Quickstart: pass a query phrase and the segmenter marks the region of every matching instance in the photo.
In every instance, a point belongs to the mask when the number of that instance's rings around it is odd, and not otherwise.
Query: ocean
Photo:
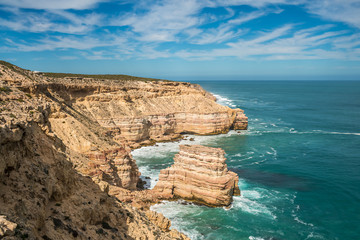
[[[191,136],[180,142],[162,143],[152,146],[134,150],[132,154],[136,160],[143,177],[150,177],[148,187],[152,188],[155,184],[160,170],[173,164],[173,157],[178,151],[178,144],[198,144],[223,148],[226,153],[228,168],[239,174],[239,184],[242,195],[235,197],[231,209],[211,208],[187,203],[183,201],[165,202],[152,206],[152,210],[162,213],[172,221],[172,227],[183,232],[193,239],[240,239],[258,240],[311,239],[360,239],[360,81],[194,81],[216,96],[219,104],[243,109],[249,118],[249,130],[239,132],[231,131],[227,134],[212,136]],[[190,141],[190,137],[196,140]]]

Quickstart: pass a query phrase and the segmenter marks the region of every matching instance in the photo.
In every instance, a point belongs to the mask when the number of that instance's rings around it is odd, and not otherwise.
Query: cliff
[[[52,133],[62,140],[67,149],[67,153],[73,156],[71,160],[78,171],[85,175],[90,176],[104,188],[107,188],[108,184],[133,190],[137,188],[140,174],[136,164],[130,154],[131,149],[161,141],[169,141],[181,137],[181,133],[206,134],[225,133],[231,129],[247,129],[247,118],[241,109],[233,109],[217,104],[214,97],[197,85],[179,82],[160,81],[116,79],[99,79],[91,78],[87,75],[75,75],[78,77],[67,77],[61,74],[62,78],[47,77],[49,74],[31,72],[7,63],[6,65],[0,65],[0,78],[4,87],[13,86],[27,94],[24,99],[32,97],[44,99],[51,104],[51,111],[48,117]]]
[[[182,198],[210,206],[227,206],[231,204],[233,195],[240,195],[240,191],[238,185],[238,178],[237,174],[228,170],[225,163],[226,159],[224,156],[225,152],[220,148],[214,148],[197,145],[180,145],[180,152],[174,156],[174,164],[170,167],[160,171],[159,180],[154,189],[162,195],[161,197],[165,199]]]
[[[214,97],[199,86],[194,84],[137,78],[129,76],[104,75],[102,76],[36,73],[5,62],[0,62],[0,134],[1,154],[0,163],[1,213],[6,220],[26,228],[26,233],[32,236],[51,235],[53,239],[59,238],[60,227],[70,233],[76,228],[76,233],[90,236],[106,230],[98,230],[99,222],[106,218],[106,223],[119,230],[119,234],[124,233],[136,239],[140,238],[141,234],[152,236],[160,235],[159,240],[174,235],[181,239],[186,237],[162,228],[169,225],[162,217],[152,213],[132,209],[126,202],[136,202],[139,198],[149,202],[155,202],[158,196],[150,191],[138,191],[141,186],[140,175],[137,165],[131,154],[131,149],[161,141],[168,141],[181,137],[181,133],[206,134],[226,133],[230,129],[247,129],[247,119],[242,110],[229,108],[216,103]],[[110,212],[117,212],[121,208],[131,212],[138,217],[134,224],[118,215],[106,215]],[[96,212],[85,215],[97,216],[95,220],[84,220],[86,224],[92,224],[91,230],[81,230],[82,215],[86,208]],[[102,198],[111,203],[103,207],[100,203]],[[147,225],[151,225],[148,233],[141,228]],[[60,212],[54,205],[64,206]],[[51,220],[56,214],[60,214],[55,220]],[[116,199],[109,197],[108,193],[112,194]],[[58,225],[53,232],[51,227]],[[132,205],[142,207],[141,203]],[[88,207],[85,202],[91,202]],[[71,224],[66,219],[71,218]]]
[[[187,237],[174,230],[169,230],[170,222],[161,215],[153,212],[136,210],[129,204],[124,203],[102,191],[99,186],[88,177],[78,173],[73,167],[71,160],[72,156],[66,153],[66,147],[63,143],[51,130],[51,126],[48,120],[52,110],[52,104],[45,99],[32,97],[28,98],[23,92],[13,88],[1,88],[0,97],[0,190],[0,238],[13,239],[100,239],[108,238],[125,239],[142,239],[145,235],[150,239],[187,239]]]

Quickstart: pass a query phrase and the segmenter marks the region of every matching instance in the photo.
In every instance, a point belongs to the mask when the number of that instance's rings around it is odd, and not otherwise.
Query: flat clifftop
[[[22,80],[42,82],[51,81],[57,81],[61,79],[64,81],[69,80],[81,80],[85,82],[88,81],[99,81],[110,80],[114,82],[121,81],[157,81],[172,82],[168,80],[149,78],[139,77],[127,75],[119,74],[84,74],[64,73],[42,72],[27,70],[5,61],[0,61],[0,78],[6,79],[14,81]]]
[[[237,174],[228,170],[225,163],[226,159],[224,156],[225,152],[220,148],[214,148],[197,145],[180,145],[180,152],[174,156],[174,164],[170,167],[160,171],[159,180],[153,191],[159,192],[164,199],[172,199],[181,198],[210,206],[227,206],[231,204],[233,195],[240,195],[240,191],[238,185],[238,178]]]
[[[153,236],[149,239],[187,239],[183,234],[169,230],[170,222],[162,216],[148,211],[149,204],[160,200],[155,192],[143,190],[139,172],[136,162],[131,155],[131,149],[164,141],[169,141],[180,138],[185,133],[199,134],[203,135],[225,133],[231,129],[247,129],[247,118],[241,109],[233,109],[217,104],[215,98],[196,84],[158,80],[150,81],[134,78],[130,81],[115,79],[96,79],[91,75],[62,77],[36,73],[5,62],[0,62],[0,194],[0,208],[1,218],[10,226],[19,225],[24,231],[11,232],[7,234],[27,234],[35,238],[46,236],[52,239],[71,239],[79,236],[103,239],[102,233],[110,235],[111,229],[118,229],[119,235],[113,235],[122,239],[141,239],[145,236]],[[108,214],[119,210],[124,214],[130,211],[133,217]],[[111,204],[101,207],[103,202]],[[88,227],[83,228],[83,220]],[[113,203],[120,201],[120,205]]]

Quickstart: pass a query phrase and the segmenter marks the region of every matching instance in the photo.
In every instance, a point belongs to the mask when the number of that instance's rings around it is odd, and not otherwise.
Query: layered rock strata
[[[137,165],[131,154],[131,149],[160,141],[168,141],[181,137],[181,133],[206,134],[224,133],[232,129],[247,129],[247,119],[242,110],[230,108],[217,104],[214,97],[199,86],[194,84],[143,79],[126,76],[120,78],[100,79],[95,76],[78,77],[63,75],[38,73],[22,69],[14,65],[0,61],[0,194],[1,232],[14,238],[47,239],[69,239],[73,238],[92,239],[116,238],[121,239],[187,239],[183,234],[169,230],[170,222],[162,216],[147,210],[149,203],[158,201],[158,191],[139,191],[140,175]]]
[[[198,85],[179,82],[157,81],[129,81],[86,78],[52,78],[42,74],[22,69],[8,63],[0,66],[0,80],[5,86],[16,87],[26,93],[24,99],[33,98],[39,98],[51,103],[51,110],[48,116],[51,130],[65,144],[67,153],[73,156],[71,160],[78,171],[85,175],[91,176],[95,182],[99,183],[104,190],[110,185],[121,187],[132,190],[136,189],[139,182],[140,173],[130,153],[131,149],[161,141],[168,141],[180,138],[182,133],[203,134],[212,134],[225,133],[231,129],[247,129],[247,118],[241,109],[233,109],[217,104],[214,97]]]
[[[67,152],[67,148],[63,143],[51,130],[51,126],[48,119],[52,111],[52,104],[46,100],[34,97],[29,98],[22,92],[15,88],[6,88],[0,86],[4,91],[0,91],[0,228],[0,239],[130,239],[176,239],[183,240],[188,238],[175,230],[169,230],[170,222],[160,214],[153,212],[134,209],[130,204],[124,203],[100,190],[99,186],[90,178],[79,173],[72,167],[73,156]],[[106,154],[115,154],[111,152]]]
[[[180,152],[174,156],[174,164],[170,167],[160,171],[159,180],[153,191],[159,192],[164,199],[181,198],[197,202],[210,206],[227,206],[231,204],[233,195],[240,195],[240,191],[238,185],[238,178],[237,174],[228,170],[225,162],[226,158],[224,156],[225,152],[220,148],[214,148],[197,145],[180,145]]]

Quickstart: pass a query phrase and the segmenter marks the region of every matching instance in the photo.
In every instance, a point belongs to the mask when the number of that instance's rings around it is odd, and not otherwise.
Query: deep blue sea
[[[231,130],[228,134],[213,136],[195,136],[195,141],[184,140],[179,143],[160,143],[155,146],[142,148],[132,152],[137,161],[142,175],[151,177],[150,188],[155,185],[160,170],[171,165],[179,144],[199,144],[223,148],[226,152],[228,167],[239,175],[240,179],[239,183],[242,195],[235,198],[231,209],[203,207],[182,202],[166,202],[153,206],[152,209],[162,213],[172,221],[172,227],[185,233],[193,239],[240,239],[258,240],[263,239],[283,240],[288,239],[360,239],[360,81],[202,81],[198,83],[206,90],[214,94],[218,99],[218,103],[234,108],[242,108],[249,118],[249,129],[240,133]]]

